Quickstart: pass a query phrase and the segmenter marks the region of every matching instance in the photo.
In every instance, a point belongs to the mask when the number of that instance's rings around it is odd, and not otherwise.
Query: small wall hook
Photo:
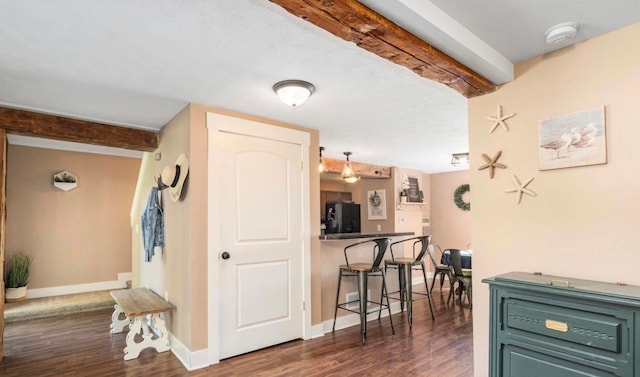
[[[159,173],[154,179],[155,183],[159,190],[163,190],[169,187],[169,186],[164,184],[161,179],[161,175]]]

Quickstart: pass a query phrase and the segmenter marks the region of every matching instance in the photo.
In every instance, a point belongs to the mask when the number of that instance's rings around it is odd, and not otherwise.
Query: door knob
[[[225,251],[225,253],[224,251],[221,255],[222,259],[226,260],[230,258],[230,254],[229,253]]]

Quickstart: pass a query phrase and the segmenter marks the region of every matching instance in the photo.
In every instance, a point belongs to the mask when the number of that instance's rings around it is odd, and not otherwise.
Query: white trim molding
[[[118,280],[112,281],[97,282],[81,284],[42,288],[28,289],[26,297],[28,299],[73,294],[98,291],[128,288],[127,287],[127,281],[131,279],[132,273],[130,272],[125,273],[118,273]]]
[[[207,367],[209,366],[208,357],[208,349],[204,349],[192,352],[171,333],[169,335],[172,353],[177,357],[187,370],[191,371]]]

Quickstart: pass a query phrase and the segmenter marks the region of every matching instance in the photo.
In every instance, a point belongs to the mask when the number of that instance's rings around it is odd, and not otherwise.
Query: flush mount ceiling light
[[[462,165],[469,164],[469,153],[467,152],[465,153],[456,153],[452,154],[452,156],[451,165],[456,166]]]
[[[553,44],[561,42],[570,39],[574,38],[577,33],[579,24],[576,22],[565,22],[551,27],[545,32],[546,44]]]
[[[358,181],[358,177],[352,167],[349,160],[349,156],[353,153],[349,152],[343,152],[346,157],[346,159],[344,167],[341,175],[344,181],[348,183],[354,183]]]
[[[321,146],[319,148],[319,162],[318,171],[321,173],[325,172],[328,169],[326,169],[322,154],[322,153],[325,148]]]
[[[300,80],[285,80],[274,84],[273,89],[282,102],[293,108],[300,106],[311,96],[315,90],[315,86],[308,82]]]

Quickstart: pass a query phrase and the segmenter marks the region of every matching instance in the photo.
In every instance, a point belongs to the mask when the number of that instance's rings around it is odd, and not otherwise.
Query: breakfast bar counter
[[[319,236],[321,247],[322,321],[324,325],[323,331],[326,333],[331,331],[331,326],[333,322],[339,266],[345,263],[344,247],[368,239],[384,237],[392,238],[392,242],[405,238],[414,236],[415,232],[380,233],[342,233],[324,234]],[[365,247],[355,247],[349,255],[350,261],[357,262],[371,262],[371,248],[369,244]],[[341,294],[341,301],[344,301],[346,294],[357,292],[356,279],[348,279],[342,283]],[[390,291],[398,290],[398,279],[395,272],[387,280],[387,285]],[[380,281],[375,283],[372,281],[370,287],[370,297],[380,297]],[[356,323],[357,314],[350,314],[355,317],[351,321],[340,318],[346,313],[338,313],[339,319],[336,328],[340,328],[351,322]],[[387,249],[385,259],[390,259],[391,255]]]
[[[319,240],[352,240],[368,238],[392,237],[405,236],[412,236],[416,233],[412,232],[400,232],[396,233],[344,233],[324,234],[319,236]]]

